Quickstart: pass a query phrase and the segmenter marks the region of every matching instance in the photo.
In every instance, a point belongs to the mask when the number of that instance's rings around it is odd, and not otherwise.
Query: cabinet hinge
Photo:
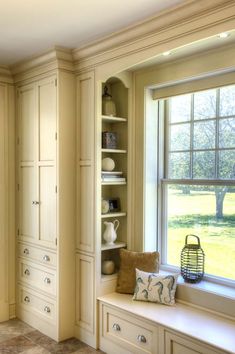
[[[20,143],[20,138],[18,136],[17,141],[18,146]]]
[[[57,140],[57,131],[55,134],[55,140]]]
[[[57,79],[55,79],[55,85],[57,88]]]
[[[20,232],[19,227],[17,230],[17,234],[19,237]]]
[[[57,247],[57,237],[55,240],[55,244]]]
[[[55,186],[55,193],[57,193],[57,186]]]
[[[17,185],[17,189],[19,192],[20,188],[20,185],[18,183]]]

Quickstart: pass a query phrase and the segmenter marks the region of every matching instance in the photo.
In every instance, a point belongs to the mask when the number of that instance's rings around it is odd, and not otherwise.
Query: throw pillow
[[[136,276],[135,273],[135,269],[137,268],[147,272],[153,272],[155,273],[159,271],[159,252],[137,252],[129,251],[124,249],[120,249],[120,269],[118,275],[116,292],[122,293],[133,294],[134,292]]]
[[[145,272],[138,269],[136,269],[136,285],[133,298],[135,300],[140,300],[144,301],[155,302],[168,305],[172,305],[175,304],[175,295],[177,283],[178,274],[161,275],[154,273]]]

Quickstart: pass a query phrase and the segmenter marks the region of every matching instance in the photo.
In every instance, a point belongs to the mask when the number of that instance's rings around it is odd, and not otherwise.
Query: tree
[[[235,86],[228,86],[220,89],[216,89],[195,93],[194,95],[186,95],[171,99],[170,104],[170,121],[175,124],[170,124],[170,132],[169,177],[177,179],[235,179]],[[216,218],[220,219],[223,218],[223,205],[225,196],[228,190],[228,186],[215,186],[213,187],[197,186],[196,190],[212,190],[215,192]],[[186,185],[178,185],[184,194],[189,194],[194,187]],[[217,97],[219,97],[219,113],[218,108]],[[182,121],[179,120],[182,113]],[[190,115],[193,110],[193,117]],[[189,102],[189,96],[191,97]]]

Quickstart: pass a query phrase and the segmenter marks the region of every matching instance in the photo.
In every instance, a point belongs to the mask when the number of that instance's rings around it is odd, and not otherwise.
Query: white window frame
[[[224,185],[235,186],[235,180],[215,179],[192,179],[194,178],[184,179],[174,179],[166,178],[168,175],[168,166],[167,159],[169,155],[168,147],[169,145],[168,137],[169,139],[168,125],[169,127],[168,119],[169,121],[168,107],[165,100],[158,100],[158,131],[162,133],[158,135],[157,149],[158,151],[158,172],[157,176],[158,192],[158,203],[157,218],[158,222],[157,231],[157,248],[161,255],[161,269],[175,272],[179,272],[181,268],[167,264],[167,205],[166,186],[170,184],[207,185]],[[215,283],[235,288],[235,281],[228,278],[219,277],[205,273],[204,280]],[[219,109],[218,90],[217,93],[216,106],[216,117],[200,120],[192,120],[192,113],[189,121],[183,122],[182,123],[189,123],[192,127],[194,122],[200,121],[201,122],[213,120],[216,122],[216,134],[218,134],[218,123],[220,119],[225,119],[231,117],[231,116],[220,118],[219,113],[218,115]],[[214,149],[192,149],[192,144],[189,151],[192,157],[194,151],[215,151],[217,152],[223,150],[235,150],[235,149],[223,148],[218,148],[218,136],[216,139],[216,144]],[[218,177],[218,172],[216,168],[218,164],[218,154],[216,154],[215,167],[215,173]],[[190,166],[191,176],[192,178],[192,162],[190,157]],[[192,128],[190,134],[192,140]],[[183,150],[184,153],[187,150]]]

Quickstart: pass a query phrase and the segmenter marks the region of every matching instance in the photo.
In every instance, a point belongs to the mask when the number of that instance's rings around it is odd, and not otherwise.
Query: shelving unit
[[[126,243],[124,242],[115,242],[115,244],[113,245],[102,244],[101,246],[101,250],[103,251],[113,249],[124,248],[126,247]]]
[[[108,92],[112,95],[112,99],[116,107],[116,116],[103,115],[104,106],[102,106],[101,123],[101,131],[104,132],[116,133],[117,140],[117,144],[116,148],[101,148],[101,159],[108,157],[114,160],[115,166],[113,172],[118,171],[122,172],[121,177],[125,177],[125,181],[120,181],[116,180],[112,181],[108,180],[106,181],[101,179],[101,197],[104,199],[117,198],[120,202],[120,210],[116,212],[112,212],[105,214],[101,214],[100,220],[101,236],[101,263],[105,260],[112,260],[115,264],[115,273],[111,275],[101,275],[102,282],[115,281],[117,272],[119,267],[119,249],[127,247],[128,236],[127,238],[128,199],[127,194],[128,184],[128,133],[128,89],[121,79],[112,77],[103,84],[102,89],[102,94],[104,91],[104,86],[108,86]],[[102,236],[105,229],[104,222],[106,218],[111,222],[118,218],[120,225],[117,231],[117,239],[114,244],[110,245],[105,244]]]
[[[128,214],[125,212],[113,212],[111,213],[103,214],[102,213],[101,218],[115,218],[124,216],[124,217]]]

